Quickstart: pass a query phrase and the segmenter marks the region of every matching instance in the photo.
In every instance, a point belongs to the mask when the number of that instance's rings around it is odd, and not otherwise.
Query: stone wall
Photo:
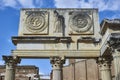
[[[69,60],[71,61],[70,64],[71,65],[65,66],[63,68],[63,80],[101,80],[99,72],[98,66],[96,62],[96,60],[92,59],[89,59],[85,60],[79,60],[78,62],[74,62],[74,60]],[[112,75],[112,80],[114,80],[114,67],[112,64],[112,71],[111,69]]]
[[[31,66],[28,65],[24,66],[17,66],[16,71],[16,75],[15,73],[16,77],[15,75],[15,80],[30,80],[31,79],[31,75],[34,74],[34,77],[38,77],[39,73],[39,68],[35,66]],[[0,80],[4,80],[5,72],[5,66],[1,65],[0,68]],[[2,74],[2,75],[1,76],[1,74]]]

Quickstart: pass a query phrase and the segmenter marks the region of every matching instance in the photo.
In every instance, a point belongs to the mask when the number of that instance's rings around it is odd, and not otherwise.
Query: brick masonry
[[[23,65],[25,66],[17,66],[16,69],[16,75],[15,73],[16,77],[15,75],[15,80],[30,80],[31,79],[30,75],[33,74],[34,74],[34,77],[38,77],[39,73],[39,68],[35,66],[27,65]],[[4,65],[0,65],[0,80],[4,80],[5,72],[5,66]]]

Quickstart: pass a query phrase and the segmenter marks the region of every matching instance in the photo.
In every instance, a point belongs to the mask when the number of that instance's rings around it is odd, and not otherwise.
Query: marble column
[[[97,63],[98,63],[101,76],[101,80],[112,80],[111,67],[111,63],[112,59],[110,57],[109,59],[109,55],[108,58],[98,58]]]
[[[50,58],[50,62],[52,65],[52,80],[62,80],[62,69],[64,62],[65,64],[65,59],[62,57],[52,57]]]
[[[15,80],[15,68],[18,62],[19,63],[20,63],[20,59],[18,57],[8,56],[3,56],[3,60],[5,61],[6,69],[5,76],[5,80]]]
[[[113,53],[113,59],[114,63],[115,75],[115,80],[120,80],[120,50],[119,52],[116,48]]]
[[[111,52],[113,57],[114,66],[115,72],[115,80],[120,80],[120,34],[118,33],[115,33],[111,34],[110,40],[108,42],[109,47],[111,48]]]

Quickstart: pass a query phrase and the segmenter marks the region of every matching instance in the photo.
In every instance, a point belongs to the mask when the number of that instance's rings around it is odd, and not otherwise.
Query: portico
[[[46,58],[50,59],[50,62],[52,66],[52,70],[53,74],[52,76],[52,80],[62,80],[62,71],[63,63],[64,65],[66,59],[96,59],[97,63],[99,66],[101,77],[102,80],[112,80],[111,75],[111,63],[113,59],[115,61],[116,80],[119,80],[119,74],[120,70],[119,69],[120,65],[116,65],[117,64],[119,64],[119,43],[120,38],[118,32],[119,34],[120,28],[116,27],[119,28],[117,30],[111,26],[108,25],[113,23],[109,23],[109,20],[103,21],[101,29],[100,28],[98,18],[98,10],[96,9],[22,9],[21,12],[20,19],[20,23],[18,36],[13,36],[12,39],[13,44],[16,46],[16,49],[11,51],[12,55],[13,56],[3,56],[4,61],[5,59],[6,67],[6,75],[5,80],[14,80],[14,73],[15,67],[20,61],[20,59],[25,58],[35,58],[33,59],[40,58]],[[114,41],[112,41],[113,33],[117,33],[117,41],[119,42]],[[120,25],[120,23],[117,24]]]

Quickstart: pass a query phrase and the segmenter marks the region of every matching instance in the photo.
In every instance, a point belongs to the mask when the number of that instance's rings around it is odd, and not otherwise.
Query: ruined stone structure
[[[33,78],[39,78],[39,68],[35,66],[29,65],[23,65],[21,66],[17,66],[16,68],[15,75],[16,73],[15,80],[31,80]],[[6,80],[4,79],[5,77],[5,66],[4,65],[0,65],[0,80]]]
[[[71,63],[68,65],[64,67],[63,68],[63,80],[100,80],[101,79],[99,73],[99,69],[98,65],[97,65],[95,60],[93,59],[89,59],[85,60],[80,60],[76,62]]]
[[[113,60],[115,73],[115,80],[119,80],[120,78],[119,65],[120,67],[119,60],[120,56],[119,58],[120,48],[119,50],[120,46],[120,19],[116,19],[112,20],[105,19],[101,24],[101,33],[102,37],[101,50],[100,48],[101,52],[101,56],[103,56],[107,58],[107,61],[109,61]],[[109,65],[107,66],[110,66],[110,62],[108,62]]]
[[[2,58],[5,60],[6,64],[6,75],[5,80],[14,80],[14,73],[13,72],[16,66],[20,59],[25,58],[50,58],[50,62],[52,65],[52,71],[53,75],[52,76],[52,80],[61,80],[63,79],[62,75],[63,77],[62,71],[63,65],[66,59],[94,59],[96,60],[96,64],[98,64],[101,76],[101,80],[112,80],[111,75],[111,63],[112,61],[118,64],[116,65],[115,63],[115,76],[116,80],[119,80],[119,67],[120,65],[118,65],[119,61],[119,50],[120,52],[119,46],[120,38],[119,34],[120,28],[119,26],[120,22],[119,20],[104,20],[101,25],[101,29],[100,27],[98,19],[98,10],[96,9],[22,9],[21,12],[20,19],[19,32],[18,36],[13,36],[12,39],[13,42],[16,46],[16,50],[12,50],[12,55],[13,57],[8,56]],[[9,70],[10,67],[12,71]]]
[[[73,62],[68,65],[63,67],[63,80],[101,80],[101,76],[99,68],[99,65],[96,64],[96,60],[94,59],[86,59],[82,60],[76,60],[76,62]],[[115,80],[115,73],[114,68],[114,64],[112,61],[111,72],[111,76],[112,80]]]
[[[109,58],[108,60],[102,60],[100,59],[97,63],[98,63],[98,65],[100,60],[100,63],[105,64],[103,65],[100,64],[100,65],[97,66],[96,61],[95,59],[78,60],[72,59],[70,61],[70,65],[63,67],[63,73],[64,75],[63,80],[80,80],[78,79],[82,80],[80,79],[85,80],[100,80],[102,79],[101,74],[100,75],[101,70],[109,69],[110,73],[111,73],[110,75],[112,80],[118,80],[120,79],[118,75],[119,73],[119,64],[118,60],[115,59],[119,59],[118,53],[115,53],[115,55],[113,50],[115,49],[107,49],[105,50],[111,52],[109,53],[105,52],[104,55],[104,57]],[[110,47],[110,43],[111,42],[113,47],[118,47],[118,50],[120,45],[119,42],[119,33],[120,19],[108,20],[110,19],[106,19],[102,21],[101,26],[101,30],[103,26],[104,27],[113,27],[115,29],[114,33],[115,31],[114,35],[113,32],[111,36],[108,32],[107,35],[109,36],[106,36],[106,40],[108,40],[108,42],[107,42],[109,46],[106,45],[107,48],[111,48]],[[111,39],[110,41],[110,42],[109,42],[109,38],[110,39]],[[114,56],[111,58],[110,56]],[[109,37],[112,36],[112,38]],[[112,41],[116,41],[114,42],[112,42]],[[116,57],[114,57],[115,56],[116,54]],[[109,78],[108,80],[110,80]],[[114,46],[113,45],[114,43]],[[106,64],[107,63],[109,64]],[[102,68],[99,68],[100,67]]]

